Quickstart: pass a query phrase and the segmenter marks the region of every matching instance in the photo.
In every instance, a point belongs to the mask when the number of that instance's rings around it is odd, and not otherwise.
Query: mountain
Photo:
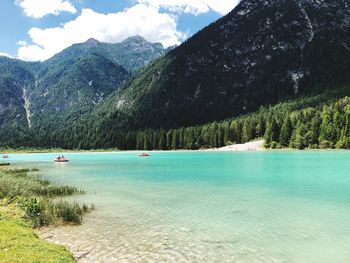
[[[347,139],[349,132],[349,112],[350,56],[350,11],[347,0],[242,0],[232,12],[200,31],[180,46],[170,50],[162,50],[160,45],[147,43],[141,37],[134,37],[117,44],[101,43],[93,39],[81,44],[74,45],[43,63],[25,63],[20,61],[0,58],[0,119],[2,127],[0,131],[0,143],[13,147],[21,146],[78,148],[163,149],[218,147],[231,142],[240,142],[264,136],[270,147],[289,146],[300,148],[309,147],[350,147],[350,143]]]
[[[117,90],[131,78],[132,74],[166,52],[162,45],[158,43],[153,44],[148,42],[140,36],[136,36],[115,44],[102,43],[94,39],[90,39],[84,43],[74,45],[59,53],[50,59],[41,63],[29,63],[22,61],[8,58],[0,57],[0,127],[15,130],[28,128],[34,130],[45,129],[49,131],[59,123],[72,122],[77,120],[84,114],[89,113],[92,109],[109,95]]]
[[[35,87],[28,92],[31,105],[31,109],[35,123],[39,125],[47,118],[54,120],[59,115],[71,112],[76,116],[90,111],[96,104],[100,102],[111,93],[116,90],[130,77],[130,73],[123,67],[103,57],[96,55],[85,55],[75,60],[65,60],[55,66],[50,66],[48,71],[43,74],[39,73],[36,79]],[[45,62],[42,68],[46,67]]]
[[[282,100],[295,98],[312,93],[322,93],[325,89],[333,88],[349,83],[350,79],[350,11],[347,0],[243,0],[233,11],[201,31],[180,46],[174,49],[139,72],[127,88],[117,92],[97,110],[96,116],[107,116],[101,125],[105,130],[107,126],[112,130],[123,129],[169,128],[190,126],[227,118],[255,111],[262,105],[276,104]]]

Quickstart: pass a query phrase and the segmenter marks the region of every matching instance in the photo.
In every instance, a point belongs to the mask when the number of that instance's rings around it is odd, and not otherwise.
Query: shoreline
[[[44,150],[42,149],[38,150],[32,149],[27,151],[25,150],[8,149],[6,152],[4,149],[0,149],[0,155],[14,154],[18,155],[23,154],[93,154],[116,153],[114,154],[123,153],[139,153],[148,152],[152,153],[181,152],[283,152],[287,151],[304,152],[317,152],[321,151],[326,152],[346,152],[350,150],[344,149],[296,149],[292,148],[272,149],[264,147],[264,140],[258,140],[240,144],[234,144],[222,147],[216,148],[205,148],[193,150],[186,149],[168,150],[129,150],[107,149],[78,150],[62,149],[50,149]]]
[[[93,210],[93,205],[89,206],[75,202],[69,202],[61,200],[66,197],[85,193],[73,186],[55,184],[49,181],[42,179],[38,168],[17,168],[13,169],[5,168],[0,168],[0,230],[3,234],[0,255],[0,262],[13,262],[14,257],[22,262],[74,262],[73,252],[69,250],[65,246],[52,243],[37,236],[36,231],[42,227],[49,226],[64,226],[69,225],[76,226],[81,224],[83,215]],[[60,200],[56,202],[55,198]]]

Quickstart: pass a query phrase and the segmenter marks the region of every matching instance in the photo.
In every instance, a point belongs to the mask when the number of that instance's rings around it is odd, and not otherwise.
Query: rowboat
[[[60,163],[64,163],[69,162],[69,160],[65,158],[58,158],[54,159],[54,162]]]
[[[147,153],[143,153],[138,155],[140,157],[148,157],[151,155]]]

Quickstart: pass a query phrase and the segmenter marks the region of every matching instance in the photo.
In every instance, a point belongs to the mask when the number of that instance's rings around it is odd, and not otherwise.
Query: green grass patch
[[[27,225],[12,221],[4,220],[0,220],[0,262],[6,263],[21,262],[25,263],[26,262],[30,263],[34,262],[38,263],[63,262],[61,263],[75,262],[73,256],[67,249],[62,246],[51,244],[38,238],[34,231],[34,229]]]
[[[34,227],[39,227],[56,224],[80,224],[84,214],[95,208],[93,206],[83,205],[77,203],[73,203],[62,200],[59,198],[75,194],[82,194],[82,191],[74,187],[57,185],[41,178],[38,173],[38,169],[10,169],[0,168],[0,262],[74,262],[74,258],[70,252],[62,246],[51,244],[39,239],[34,231]]]
[[[53,201],[52,198],[56,198],[68,196],[75,194],[82,194],[82,191],[74,187],[58,185],[54,184],[47,180],[42,179],[38,173],[38,169],[0,169],[0,198],[5,205],[15,204],[24,211],[28,219],[32,222],[33,226],[38,227],[61,223],[74,224],[81,224],[83,214],[93,209],[93,206],[81,205],[77,203],[71,203],[63,201]]]

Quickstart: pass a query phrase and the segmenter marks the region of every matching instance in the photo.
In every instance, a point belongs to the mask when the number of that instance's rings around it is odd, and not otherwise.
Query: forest
[[[27,131],[15,126],[11,132],[1,131],[2,146],[10,148],[45,148],[82,149],[86,150],[94,149],[145,150],[165,150],[188,149],[192,150],[222,147],[227,145],[243,143],[254,140],[264,138],[266,148],[279,149],[284,148],[307,149],[350,149],[350,100],[348,88],[330,91],[319,95],[304,97],[267,107],[262,107],[256,112],[218,122],[214,122],[197,126],[172,129],[147,129],[138,131],[126,130],[115,130],[105,126],[102,118],[89,116],[84,119],[67,122],[66,127],[56,128],[52,122],[38,129]]]
[[[287,103],[283,103],[269,109],[263,108],[257,113],[221,122],[215,122],[200,126],[169,130],[148,130],[136,132],[132,132],[120,133],[115,135],[111,133],[107,135],[103,141],[96,141],[98,147],[111,146],[115,145],[119,149],[125,149],[152,150],[156,149],[163,150],[188,149],[194,150],[204,148],[215,148],[238,143],[242,143],[261,138],[265,139],[265,147],[274,149],[279,148],[314,149],[350,149],[350,97],[345,97],[329,104],[317,107],[309,107],[298,110],[292,110],[292,105]],[[111,145],[107,142],[113,142]]]

